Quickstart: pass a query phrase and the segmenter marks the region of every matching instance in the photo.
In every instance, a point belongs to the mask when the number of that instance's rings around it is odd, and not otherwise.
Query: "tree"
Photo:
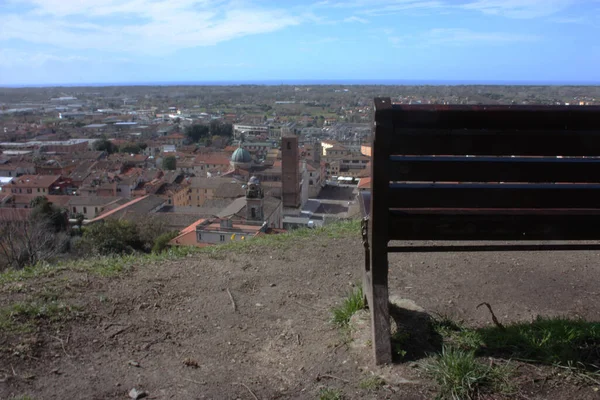
[[[104,138],[98,140],[94,142],[93,146],[94,150],[99,151],[105,151],[109,154],[111,154],[118,151],[118,147],[115,145],[110,141]]]
[[[55,206],[44,196],[38,196],[30,201],[30,206],[33,210],[29,218],[33,221],[41,221],[47,224],[47,227],[54,232],[66,231],[68,227],[68,218],[66,210],[60,208]]]
[[[142,248],[142,244],[139,238],[139,233],[136,225],[132,222],[109,219],[102,222],[93,224],[85,227],[81,244],[85,249],[93,253],[100,254],[117,254],[128,253]]]
[[[119,151],[123,153],[134,154],[139,154],[142,150],[141,146],[137,144],[133,143],[128,143],[121,147]]]
[[[227,123],[225,124],[220,121],[216,120],[212,120],[210,123],[210,134],[213,136],[220,136],[231,137],[233,134],[233,127],[232,125]]]
[[[44,261],[68,249],[69,240],[68,236],[65,232],[55,233],[49,221],[42,219],[30,219],[26,221],[0,221],[0,270],[7,268],[21,269],[25,267],[34,265],[41,261]]]
[[[175,170],[176,168],[176,157],[174,156],[167,156],[163,158],[162,163],[162,169],[165,170]]]
[[[189,137],[192,142],[197,143],[203,138],[209,135],[209,127],[205,125],[198,124],[194,124],[185,128],[185,133],[187,137]]]

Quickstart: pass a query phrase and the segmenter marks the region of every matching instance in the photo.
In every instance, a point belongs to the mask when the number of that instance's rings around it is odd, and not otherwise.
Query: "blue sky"
[[[582,82],[600,82],[600,0],[332,0],[326,1],[270,0],[0,0],[0,85],[123,82],[337,80],[430,80]]]

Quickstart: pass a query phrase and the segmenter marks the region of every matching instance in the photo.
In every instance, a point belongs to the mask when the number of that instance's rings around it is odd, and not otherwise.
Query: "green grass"
[[[341,305],[332,308],[332,323],[341,328],[347,328],[351,317],[357,312],[364,309],[366,306],[363,291],[361,286],[358,286],[352,290],[343,301]]]
[[[112,277],[131,270],[136,265],[142,265],[146,263],[180,259],[195,254],[205,254],[212,259],[224,259],[228,253],[246,252],[266,247],[284,250],[301,244],[312,243],[320,237],[342,238],[360,234],[360,221],[356,220],[336,222],[321,228],[311,229],[305,228],[292,231],[288,233],[276,235],[266,235],[249,240],[232,242],[224,245],[212,246],[204,248],[186,247],[173,247],[159,254],[150,254],[138,253],[127,255],[104,256],[60,262],[51,264],[41,263],[19,270],[10,270],[0,273],[0,285],[19,281],[23,281],[33,278],[52,275],[65,270],[84,272],[103,277]]]
[[[477,360],[474,351],[467,351],[449,346],[444,346],[440,354],[435,355],[425,366],[425,371],[435,380],[439,387],[439,398],[460,400],[477,398],[480,393],[506,391],[510,389],[510,381],[511,369],[505,366],[484,365]]]
[[[325,388],[319,391],[319,400],[342,400],[343,398],[343,393],[339,390],[337,389]]]
[[[64,321],[71,318],[79,312],[78,308],[59,301],[50,301],[46,302],[40,301],[26,301],[19,302],[0,308],[0,332],[27,332],[32,330],[35,326],[37,322],[45,321],[54,322]]]
[[[600,322],[589,322],[582,320],[571,320],[563,318],[540,318],[530,323],[520,323],[508,325],[504,330],[493,327],[482,328],[476,331],[485,345],[485,351],[500,356],[505,355],[511,358],[537,362],[542,364],[567,366],[572,365],[579,365],[586,369],[594,371],[600,371]]]
[[[475,351],[479,354],[501,358],[515,359],[549,365],[570,366],[578,365],[584,369],[594,372],[600,371],[600,322],[589,322],[579,319],[574,320],[562,318],[548,318],[538,317],[535,321],[528,323],[516,323],[507,325],[504,329],[494,326],[475,329],[466,328],[446,318],[437,319],[432,324],[433,329],[444,337],[445,342],[462,349]]]
[[[368,390],[372,390],[374,391],[379,389],[385,385],[385,380],[377,376],[374,376],[364,379],[359,382],[359,386],[361,389]]]

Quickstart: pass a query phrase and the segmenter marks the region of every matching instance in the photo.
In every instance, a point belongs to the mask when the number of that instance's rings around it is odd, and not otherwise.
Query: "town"
[[[275,234],[301,227],[320,227],[329,222],[358,216],[357,192],[370,184],[370,124],[373,109],[370,100],[382,90],[376,86],[285,86],[191,87],[115,87],[3,89],[0,98],[0,219],[4,224],[27,223],[34,211],[34,200],[41,198],[53,207],[62,210],[71,227],[79,228],[110,219],[136,221],[152,218],[161,222],[156,234],[169,233],[169,245],[204,246],[249,239],[258,235]],[[408,93],[396,96],[395,102],[408,104],[457,103],[463,104],[503,103],[503,99],[519,98],[519,87],[424,87],[387,88]],[[597,104],[593,89],[547,87],[542,89],[529,88],[520,103],[531,101],[554,104]]]

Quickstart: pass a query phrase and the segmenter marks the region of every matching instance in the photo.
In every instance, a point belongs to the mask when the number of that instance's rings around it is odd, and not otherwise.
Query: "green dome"
[[[233,162],[240,163],[250,163],[252,159],[250,153],[245,149],[241,147],[238,147],[233,153],[231,157],[231,161]]]

